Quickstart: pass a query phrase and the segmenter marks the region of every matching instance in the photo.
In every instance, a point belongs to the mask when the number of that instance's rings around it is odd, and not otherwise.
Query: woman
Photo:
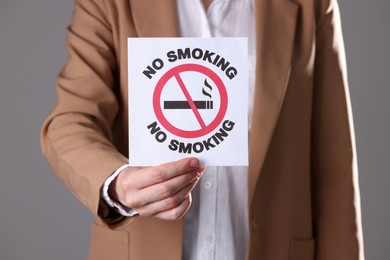
[[[337,0],[324,0],[204,1],[202,6],[199,1],[171,0],[77,0],[72,21],[68,33],[69,58],[57,80],[58,103],[42,127],[42,145],[44,154],[56,172],[70,189],[97,217],[93,226],[90,259],[245,259],[277,260],[298,259],[363,259],[358,189],[354,142],[338,7]],[[126,43],[128,37],[239,36],[249,37],[249,56],[253,58],[253,83],[248,86],[253,88],[250,119],[249,168],[203,168],[195,157],[154,167],[137,168],[127,167],[127,56]],[[196,183],[212,176],[219,191],[213,196],[218,203],[209,207],[201,201],[205,191]],[[226,228],[230,231],[228,236],[221,235]],[[204,232],[205,225],[214,230]],[[226,213],[218,216],[220,207]],[[227,191],[224,197],[219,190]],[[194,196],[191,208],[191,191]],[[225,185],[222,180],[235,185]]]

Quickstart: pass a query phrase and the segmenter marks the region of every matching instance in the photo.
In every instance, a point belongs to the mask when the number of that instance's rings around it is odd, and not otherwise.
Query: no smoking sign
[[[245,38],[129,38],[128,43],[129,79],[129,164],[136,166],[144,166],[155,165],[191,156],[198,157],[205,165],[231,166],[236,165],[247,165],[248,135],[247,109],[248,105],[247,97],[248,93],[247,78],[247,44]]]
[[[223,82],[216,73],[204,66],[197,64],[182,64],[171,69],[159,80],[156,86],[153,97],[153,107],[158,120],[169,132],[177,136],[185,138],[195,138],[205,136],[219,126],[226,114],[228,103],[228,96],[225,86]],[[176,96],[182,96],[181,100],[176,100]],[[175,95],[175,91],[180,93]]]

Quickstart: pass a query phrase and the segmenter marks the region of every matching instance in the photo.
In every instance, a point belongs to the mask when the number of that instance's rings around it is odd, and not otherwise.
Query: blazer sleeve
[[[360,202],[358,183],[356,155],[351,107],[349,97],[346,70],[346,65],[338,5],[337,0],[318,1],[316,35],[316,55],[314,76],[313,113],[312,127],[313,132],[312,147],[313,152],[312,167],[314,226],[314,230],[316,242],[316,260],[342,259],[347,260],[364,260],[361,223]]]
[[[102,200],[100,191],[104,181],[118,168],[129,160],[118,152],[112,143],[112,126],[119,108],[118,101],[115,93],[117,64],[110,25],[105,17],[104,2],[100,0],[90,1],[76,0],[71,24],[68,28],[67,46],[68,54],[68,59],[66,64],[59,74],[56,83],[58,101],[55,107],[42,126],[41,135],[41,145],[43,154],[58,176],[81,202],[90,209],[93,214],[97,215],[107,224],[120,222],[123,218],[108,209]]]

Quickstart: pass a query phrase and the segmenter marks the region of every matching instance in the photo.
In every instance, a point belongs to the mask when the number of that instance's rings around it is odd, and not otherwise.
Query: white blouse
[[[205,173],[192,193],[192,205],[185,218],[183,249],[183,260],[230,260],[245,259],[247,242],[249,233],[248,220],[248,198],[247,179],[248,171],[247,167],[207,167]],[[248,37],[249,63],[249,80],[248,84],[249,90],[249,111],[248,116],[250,126],[253,103],[255,56],[255,31],[254,8],[253,0],[213,0],[206,13],[201,0],[177,0],[181,33],[182,37]]]

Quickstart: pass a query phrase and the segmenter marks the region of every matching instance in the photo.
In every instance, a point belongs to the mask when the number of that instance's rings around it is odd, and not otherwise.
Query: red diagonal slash
[[[200,125],[202,129],[206,128],[206,125],[197,108],[193,100],[186,87],[179,74],[178,73],[174,75],[180,87],[192,110]]]

